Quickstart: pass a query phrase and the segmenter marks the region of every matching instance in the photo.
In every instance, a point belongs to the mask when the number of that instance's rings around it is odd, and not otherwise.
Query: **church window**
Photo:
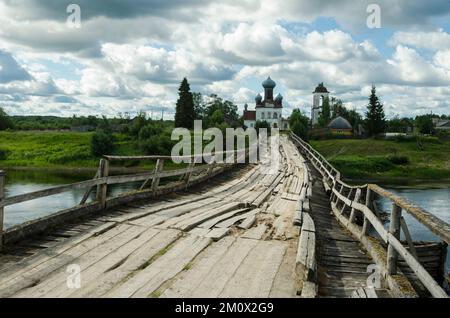
[[[261,114],[261,119],[265,119],[265,114],[263,111]]]
[[[273,114],[273,119],[278,119],[278,114],[276,113]]]
[[[268,114],[267,118],[270,119],[271,119],[271,112],[268,112]]]

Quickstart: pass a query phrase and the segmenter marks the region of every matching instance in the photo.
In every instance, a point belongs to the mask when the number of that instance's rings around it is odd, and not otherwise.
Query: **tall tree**
[[[209,101],[206,105],[204,116],[204,118],[207,127],[213,127],[215,122],[210,120],[212,116],[218,109],[222,113],[224,122],[231,127],[238,127],[239,123],[238,106],[231,102],[232,101],[224,100],[215,94],[211,94],[209,100]]]
[[[367,130],[370,136],[375,136],[384,132],[386,128],[386,121],[383,106],[380,102],[378,97],[376,94],[376,89],[374,85],[373,85],[371,90],[371,94],[369,98],[369,105],[367,106],[366,119],[367,126]]]
[[[13,128],[13,125],[11,120],[5,111],[0,106],[0,131],[3,130],[5,130],[9,128]]]
[[[341,99],[338,99],[334,97],[332,97],[331,102],[331,118],[333,119],[340,116],[347,118],[348,116],[348,111],[344,105]]]
[[[298,136],[305,140],[307,140],[308,136],[308,128],[309,118],[303,114],[301,113],[300,109],[294,109],[292,112],[291,116],[289,118],[289,122],[290,128],[294,134],[295,133]]]
[[[192,93],[193,98],[194,108],[195,119],[196,119],[200,120],[204,118],[206,110],[206,104],[205,102],[202,94],[197,92],[193,92],[195,93]]]
[[[184,78],[179,88],[179,97],[176,104],[175,127],[182,127],[192,129],[194,124],[195,115],[194,110],[194,105],[192,93],[190,91],[190,86],[186,78]]]
[[[325,97],[323,100],[322,109],[319,116],[318,121],[320,127],[326,127],[329,123],[331,119],[331,114],[330,101],[328,97]]]

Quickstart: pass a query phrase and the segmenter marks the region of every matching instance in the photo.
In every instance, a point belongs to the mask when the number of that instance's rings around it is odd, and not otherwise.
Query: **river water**
[[[24,171],[8,170],[6,180],[6,197],[22,194],[49,188],[60,185],[78,182],[92,179],[95,173],[83,171],[61,171],[57,172],[41,170],[33,171],[28,170]],[[70,208],[78,204],[82,199],[86,189],[68,192],[21,203],[5,207],[5,228],[9,228],[13,226],[51,214],[64,209]],[[137,186],[133,184],[119,184],[108,188],[108,195],[114,195],[134,189]],[[95,189],[91,194],[89,201],[93,199],[95,195]]]
[[[40,170],[36,171],[13,171],[9,170],[7,174],[6,185],[6,196],[12,196],[20,194],[39,190],[59,185],[87,180],[93,178],[93,172],[73,171],[53,172]],[[56,195],[6,207],[5,210],[5,229],[18,224],[51,214],[60,210],[69,208],[78,204],[82,198],[85,190],[80,190]],[[393,192],[426,209],[448,223],[450,223],[450,185],[433,188],[421,187],[409,188],[391,187],[386,185],[383,187]],[[433,241],[437,239],[431,232],[406,213],[404,215],[414,240]],[[117,185],[109,190],[111,194],[115,194],[133,189],[137,185],[127,184],[125,185]],[[391,208],[390,202],[384,201],[381,204],[382,209],[389,212]],[[450,269],[450,252],[448,255],[447,267]]]

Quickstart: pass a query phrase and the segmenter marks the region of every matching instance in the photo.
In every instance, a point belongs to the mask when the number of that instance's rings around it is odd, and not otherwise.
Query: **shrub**
[[[6,150],[4,150],[0,149],[0,160],[6,160],[8,156],[9,152]]]
[[[162,126],[156,123],[152,123],[141,128],[139,135],[139,146],[142,151],[147,154],[152,155],[169,155],[174,144],[170,137],[169,132],[164,130]]]
[[[114,146],[114,140],[112,135],[102,130],[97,130],[93,135],[91,141],[91,154],[95,156],[101,156],[103,155],[112,153]]]
[[[405,165],[409,163],[409,159],[407,156],[401,155],[390,155],[386,158],[393,164],[398,165]]]

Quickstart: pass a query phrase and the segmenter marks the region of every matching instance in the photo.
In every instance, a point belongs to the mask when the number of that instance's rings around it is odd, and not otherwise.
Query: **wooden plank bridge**
[[[172,158],[163,156],[119,157],[107,156],[102,159],[95,179],[12,197],[4,197],[4,173],[0,171],[0,297],[419,297],[448,297],[443,288],[446,245],[450,237],[450,226],[423,210],[373,184],[353,188],[342,181],[339,173],[323,157],[297,136],[280,137],[280,169],[268,175],[261,164],[196,164],[194,159],[186,168],[164,171],[164,161]],[[11,205],[68,191],[86,188],[86,193],[76,207],[7,229],[3,228],[4,211]],[[401,215],[402,211],[411,214],[440,238],[443,242],[425,243],[414,242]],[[155,160],[154,171],[136,174],[111,176],[108,169],[112,163],[125,160]],[[390,226],[386,229],[376,203],[381,196],[393,202]],[[141,182],[135,191],[112,197],[107,194],[110,184]],[[79,278],[79,284],[72,284],[74,272]],[[406,240],[400,240],[400,230],[405,234]],[[236,155],[249,155],[247,151]]]

